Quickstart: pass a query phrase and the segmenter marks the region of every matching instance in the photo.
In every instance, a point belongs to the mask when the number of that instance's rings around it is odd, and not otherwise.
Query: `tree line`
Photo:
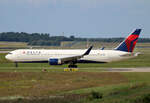
[[[43,45],[48,46],[60,46],[61,42],[64,41],[87,41],[87,40],[91,42],[120,42],[125,38],[77,38],[73,36],[68,37],[62,36],[50,36],[50,34],[46,33],[33,33],[29,34],[31,33],[19,32],[2,32],[4,33],[0,33],[0,41],[18,42],[27,42],[29,46],[30,45],[34,45],[45,46]],[[139,38],[138,42],[143,42],[141,43],[150,42],[150,38]]]

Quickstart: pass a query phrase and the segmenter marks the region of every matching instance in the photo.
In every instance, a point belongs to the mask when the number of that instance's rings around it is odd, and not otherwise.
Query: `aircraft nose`
[[[8,60],[11,60],[11,56],[9,54],[4,57]]]

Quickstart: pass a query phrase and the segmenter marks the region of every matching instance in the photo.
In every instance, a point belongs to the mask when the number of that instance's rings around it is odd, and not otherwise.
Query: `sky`
[[[16,32],[39,33],[48,33],[53,36],[55,35],[68,36],[73,35],[77,37],[87,37],[91,38],[91,37],[95,38],[106,37],[125,37],[132,31],[136,28],[141,28],[143,29],[141,37],[150,37],[150,0],[0,0],[0,32],[9,32],[11,31]]]

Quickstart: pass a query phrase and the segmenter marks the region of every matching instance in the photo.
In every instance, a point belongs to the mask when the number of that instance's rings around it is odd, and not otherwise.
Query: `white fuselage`
[[[75,55],[79,55],[83,54],[86,50],[81,49],[69,50],[48,50],[42,49],[38,50],[34,49],[18,49],[20,50],[16,50],[11,52],[7,55],[6,54],[6,59],[10,60],[14,62],[32,62],[47,61],[51,58],[61,58]],[[85,56],[79,60],[87,61],[96,62],[107,62],[118,61],[124,59],[130,58],[134,56],[129,52],[126,52],[114,50],[91,50],[90,54],[86,56]]]

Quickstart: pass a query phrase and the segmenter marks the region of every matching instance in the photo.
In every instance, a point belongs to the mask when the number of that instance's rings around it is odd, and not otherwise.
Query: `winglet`
[[[105,48],[106,47],[101,47],[100,50],[104,50]]]
[[[83,54],[84,55],[82,56],[89,55],[90,51],[92,50],[93,46],[90,46],[87,51]]]

